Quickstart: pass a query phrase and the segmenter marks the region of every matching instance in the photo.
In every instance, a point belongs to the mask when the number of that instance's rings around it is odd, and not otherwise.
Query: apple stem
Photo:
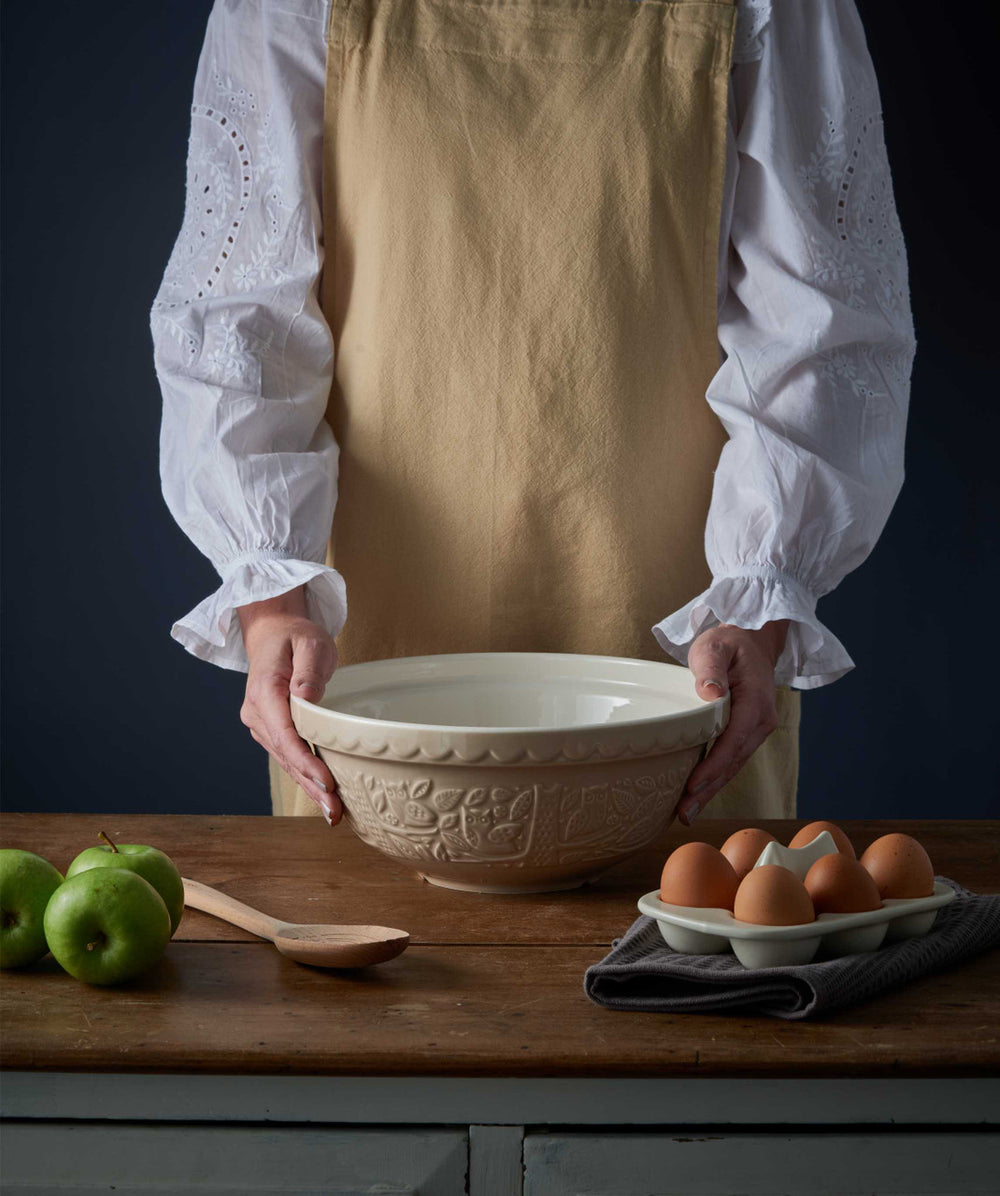
[[[116,845],[107,834],[107,833],[102,830],[99,834],[99,838],[103,838],[110,847],[113,853],[118,853],[118,849]]]

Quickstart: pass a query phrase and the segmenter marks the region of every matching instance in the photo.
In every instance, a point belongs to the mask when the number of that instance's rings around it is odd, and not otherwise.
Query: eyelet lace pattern
[[[186,201],[182,226],[171,254],[153,310],[172,309],[210,295],[228,270],[230,289],[245,292],[263,283],[278,283],[288,276],[278,254],[291,205],[284,196],[281,163],[274,141],[272,112],[260,112],[255,94],[212,66],[213,103],[193,103],[187,162]],[[255,205],[252,219],[247,216],[251,203]]]
[[[735,37],[732,58],[733,63],[739,63],[759,60],[763,51],[761,36],[770,19],[771,13],[771,0],[738,0]]]
[[[213,60],[208,95],[198,96],[192,105],[183,221],[150,312],[152,319],[161,321],[168,334],[180,345],[189,367],[196,361],[208,380],[246,390],[259,391],[262,359],[270,354],[275,330],[256,319],[251,330],[245,317],[238,322],[222,311],[205,323],[184,318],[183,308],[218,293],[249,292],[263,285],[279,284],[289,277],[286,254],[289,223],[295,206],[287,201],[282,177],[287,169],[277,150],[272,111],[261,111],[257,95],[220,70]]]
[[[822,377],[848,389],[865,403],[863,451],[885,455],[890,444],[903,448],[896,437],[884,435],[878,425],[881,419],[895,420],[906,405],[915,341],[908,289],[908,264],[887,163],[882,114],[877,93],[869,88],[847,102],[840,120],[824,109],[822,126],[810,155],[796,171],[804,194],[823,235],[808,231],[814,262],[810,282],[861,315],[881,316],[894,333],[866,344],[863,338],[817,354]],[[901,462],[894,458],[883,462],[887,469],[899,469]]]

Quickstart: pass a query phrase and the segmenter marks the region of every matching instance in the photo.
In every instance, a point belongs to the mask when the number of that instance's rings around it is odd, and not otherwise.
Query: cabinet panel
[[[407,1130],[186,1126],[173,1124],[141,1126],[82,1122],[7,1122],[0,1128],[4,1196],[47,1193],[115,1191],[116,1196],[164,1196],[192,1192],[249,1196],[311,1196],[320,1193],[342,1196],[367,1196],[371,1193],[423,1196],[464,1196],[468,1153],[467,1132],[447,1129]]]
[[[579,1133],[527,1135],[524,1142],[524,1196],[702,1196],[850,1196],[950,1196],[997,1192],[1000,1173],[1000,1135],[988,1132],[949,1133],[807,1134],[720,1135]]]

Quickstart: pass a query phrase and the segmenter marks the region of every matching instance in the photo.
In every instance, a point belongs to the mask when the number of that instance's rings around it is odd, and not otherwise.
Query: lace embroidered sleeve
[[[753,629],[776,619],[791,619],[787,643],[775,673],[775,682],[803,689],[829,684],[855,666],[841,643],[815,616],[816,603],[871,554],[901,489],[911,366],[916,346],[909,300],[906,255],[893,196],[876,79],[854,0],[775,7],[763,35],[761,56],[733,71],[739,173],[733,207],[727,291],[720,311],[719,338],[726,357],[707,390],[707,399],[729,433],[716,470],[706,534],[706,557],[713,576],[712,586],[652,629],[663,650],[686,662],[689,645],[701,631],[722,621]]]
[[[195,655],[228,668],[248,668],[236,609],[305,584],[309,613],[336,636],[347,617],[343,577],[323,563],[336,497],[338,447],[323,417],[332,376],[333,340],[318,303],[317,287],[322,261],[320,178],[326,0],[304,0],[280,7],[257,0],[218,0],[210,14],[194,83],[183,220],[150,312],[155,366],[163,398],[160,463],[163,495],[176,521],[219,572],[223,584],[174,625],[170,634]]]
[[[736,26],[732,58],[733,64],[754,61],[760,58],[763,52],[762,35],[771,15],[771,0],[738,0]]]

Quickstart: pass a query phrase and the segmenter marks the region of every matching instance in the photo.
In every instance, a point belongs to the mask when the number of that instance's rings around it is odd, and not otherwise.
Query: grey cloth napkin
[[[928,934],[882,946],[879,950],[797,965],[756,969],[745,968],[730,951],[714,955],[692,955],[675,952],[665,943],[654,919],[642,914],[621,938],[613,941],[609,955],[586,970],[583,990],[592,1001],[609,1009],[654,1012],[754,1012],[795,1021],[862,1002],[885,990],[949,966],[1000,945],[1000,895],[976,895],[949,878],[937,876],[957,892],[955,900],[941,908]]]

